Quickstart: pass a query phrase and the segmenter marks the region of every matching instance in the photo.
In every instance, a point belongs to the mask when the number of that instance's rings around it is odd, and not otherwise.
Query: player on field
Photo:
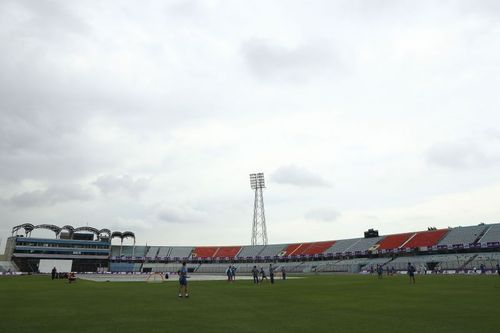
[[[187,272],[186,262],[183,262],[181,268],[178,273],[179,273],[179,285],[180,283],[179,290],[179,297],[183,297],[183,296],[187,298],[189,297],[187,283],[187,276],[188,270]]]
[[[407,272],[409,276],[410,280],[410,284],[411,283],[415,284],[415,272],[416,270],[414,266],[409,262],[407,268]]]
[[[500,276],[500,264],[497,264],[496,267],[498,276]]]
[[[269,271],[271,284],[274,284],[274,269],[272,265],[273,264],[269,264]]]
[[[281,271],[282,279],[285,280],[286,280],[286,271],[285,266],[283,266],[281,267]]]
[[[383,269],[382,265],[377,264],[376,269],[378,277],[378,279],[382,279],[383,275],[382,277],[383,273]]]
[[[261,278],[261,282],[263,282],[264,278],[267,282],[267,277],[265,272],[262,266],[260,270]]]
[[[254,284],[258,284],[259,283],[259,279],[258,274],[259,276],[259,271],[256,266],[253,266],[252,272],[253,280]]]

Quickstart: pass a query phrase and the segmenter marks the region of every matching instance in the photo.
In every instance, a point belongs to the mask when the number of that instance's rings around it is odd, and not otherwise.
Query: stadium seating
[[[416,233],[405,233],[403,234],[395,234],[386,236],[383,240],[379,243],[378,250],[387,250],[396,249],[400,247]]]
[[[154,258],[158,255],[159,247],[157,246],[153,246],[149,247],[145,255],[147,257]],[[138,256],[137,252],[136,251],[136,256]]]
[[[474,243],[482,234],[488,227],[484,225],[480,225],[478,226],[460,227],[452,228],[448,233],[437,245],[446,245],[467,244]]]
[[[178,247],[172,247],[170,252],[168,256],[172,258],[189,258],[194,248],[192,247],[180,246],[176,246]]]
[[[484,234],[479,241],[479,243],[486,244],[490,242],[499,242],[500,240],[500,224],[495,224],[490,226],[489,226],[485,233]]]
[[[322,242],[304,243],[302,247],[296,251],[296,255],[316,255],[321,254],[323,253],[335,243],[335,241],[326,241]]]
[[[239,252],[240,252],[241,248],[240,246],[226,246],[224,247],[219,247],[215,254],[213,255],[216,257],[226,258],[227,257],[232,258],[236,257]]]
[[[168,257],[172,249],[171,247],[161,246],[160,245],[157,256],[160,257]]]
[[[122,246],[122,250],[121,252],[122,256],[133,256],[134,251],[133,246],[124,246],[126,245]]]
[[[192,257],[195,258],[213,258],[218,249],[218,247],[215,247],[205,246],[203,247],[196,247],[192,252]]]
[[[122,262],[110,262],[109,270],[112,272],[134,272],[134,263]]]
[[[272,245],[266,245],[259,255],[259,256],[264,258],[268,257],[272,257],[277,256],[282,253],[285,248],[286,248],[288,244],[276,244]]]
[[[372,238],[362,238],[358,241],[346,249],[345,252],[349,252],[353,253],[360,252],[362,253],[371,249],[385,237],[374,237]]]
[[[265,245],[251,245],[247,246],[243,246],[240,251],[237,257],[242,258],[255,257],[259,256],[262,251],[265,247]]]
[[[495,270],[496,270],[496,265],[500,263],[500,253],[496,252],[491,252],[487,253],[480,253],[478,254],[473,258],[465,264],[465,268],[470,269],[479,269],[480,265],[482,264],[486,266],[486,269]]]
[[[354,238],[356,239],[352,239],[338,240],[330,247],[323,252],[326,254],[332,253],[333,254],[340,253],[344,252],[350,247],[361,240],[363,238]]]
[[[144,257],[146,255],[147,247],[145,246],[135,246],[135,248],[133,248],[133,255],[137,257]]]
[[[120,246],[112,246],[111,249],[111,256],[117,257],[120,256]]]
[[[425,231],[417,233],[404,244],[403,244],[402,248],[411,248],[426,247],[436,245],[440,239],[444,237],[448,231],[448,229],[441,229],[439,230]]]
[[[288,256],[293,255],[297,255],[296,252],[300,252],[300,248],[305,244],[301,243],[298,243],[296,244],[291,244],[286,247],[283,251],[283,255]]]

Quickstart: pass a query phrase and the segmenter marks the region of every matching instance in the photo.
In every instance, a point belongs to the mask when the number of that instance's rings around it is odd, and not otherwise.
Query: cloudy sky
[[[0,237],[3,247],[12,227],[20,223],[70,225],[135,231],[138,244],[174,245],[249,244],[254,201],[247,174],[265,172],[267,187],[264,194],[269,241],[273,243],[359,237],[368,227],[377,229],[383,234],[500,221],[500,3],[496,1],[214,1],[38,1],[0,0]],[[42,230],[32,235],[51,235]]]

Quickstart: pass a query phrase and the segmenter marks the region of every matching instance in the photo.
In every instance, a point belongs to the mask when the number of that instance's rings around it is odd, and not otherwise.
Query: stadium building
[[[492,271],[500,261],[500,224],[490,224],[442,229],[430,228],[426,231],[410,232],[380,236],[376,230],[370,229],[360,238],[286,244],[230,246],[135,246],[135,234],[129,231],[122,232],[86,227],[23,224],[12,228],[12,236],[7,239],[5,254],[0,260],[0,272],[13,271],[34,273],[44,272],[56,261],[65,261],[69,270],[79,272],[141,273],[148,272],[172,272],[177,270],[181,261],[187,261],[190,272],[205,273],[223,273],[229,263],[235,264],[239,273],[249,273],[254,265],[262,266],[266,263],[272,262],[292,273],[325,272],[365,272],[375,265],[398,270],[405,270],[409,261],[422,271],[437,270],[451,272],[475,270],[482,266]],[[54,232],[54,238],[35,238],[30,236],[34,229],[46,229]],[[123,245],[123,239],[132,238],[133,245]],[[120,245],[111,245],[111,239],[120,238]]]

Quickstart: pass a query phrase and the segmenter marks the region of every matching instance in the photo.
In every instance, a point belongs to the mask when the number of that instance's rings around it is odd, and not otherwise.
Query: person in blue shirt
[[[286,280],[286,271],[285,266],[283,266],[281,267],[281,271],[282,279],[285,280]]]
[[[269,266],[269,272],[271,284],[274,284],[274,269],[271,263]]]
[[[264,270],[262,266],[260,270],[261,278],[261,282],[263,282],[264,278],[267,282],[267,278]]]
[[[253,266],[252,272],[253,278],[253,280],[254,284],[258,284],[259,283],[259,279],[258,277],[259,271],[256,266]]]
[[[188,270],[187,272],[186,262],[183,262],[182,265],[181,269],[178,271],[179,275],[179,285],[180,283],[179,290],[179,297],[183,297],[183,296],[187,298],[189,297],[187,283],[187,276]]]
[[[416,270],[414,266],[409,262],[407,268],[407,272],[409,276],[410,280],[410,284],[411,283],[415,284],[415,272]]]
[[[231,282],[232,280],[232,275],[233,271],[231,266],[229,266],[226,271],[227,279],[228,282]]]
[[[236,273],[236,268],[233,264],[231,267],[232,282],[233,281],[235,281]]]

